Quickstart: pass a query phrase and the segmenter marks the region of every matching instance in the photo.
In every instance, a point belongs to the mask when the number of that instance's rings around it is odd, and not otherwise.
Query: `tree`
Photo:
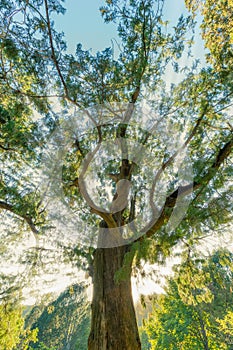
[[[220,1],[220,0],[213,2],[209,0],[201,1],[192,1],[186,0],[187,7],[195,14],[199,11],[203,16],[203,21],[201,25],[202,31],[202,36],[205,42],[205,46],[208,50],[207,57],[208,60],[217,70],[222,72],[223,78],[230,75],[231,76],[232,72],[230,68],[232,65],[232,55],[233,33],[231,24],[233,19],[232,15],[233,5],[232,0],[226,1]]]
[[[228,311],[224,317],[223,319],[218,319],[217,321],[219,324],[220,331],[224,334],[226,340],[226,344],[232,344],[233,331],[233,322],[232,311]]]
[[[220,349],[230,349],[232,342],[231,332],[227,331],[224,327],[226,320],[230,321],[230,316],[232,312],[232,254],[228,251],[221,251],[216,252],[207,259],[194,257],[183,262],[176,270],[174,277],[168,279],[168,283],[166,289],[166,294],[155,297],[154,307],[153,311],[146,323],[146,329],[153,349]],[[218,327],[220,323],[223,327]]]
[[[1,325],[0,334],[0,345],[2,349],[7,350],[20,349],[24,350],[28,349],[29,343],[32,342],[36,342],[37,338],[37,328],[32,331],[29,329],[24,329],[24,320],[22,314],[22,307],[15,305],[8,301],[0,303],[0,321]]]
[[[3,85],[10,96],[14,96],[14,74],[20,83],[17,87],[17,97],[25,96],[24,107],[30,99],[45,112],[51,95],[58,97],[65,108],[64,118],[51,118],[51,114],[45,118],[47,128],[43,130],[39,145],[31,145],[37,156],[49,149],[44,139],[56,129],[52,142],[56,155],[64,155],[61,181],[56,177],[56,158],[61,164],[61,158],[49,157],[47,165],[55,174],[49,182],[59,195],[62,187],[62,203],[74,213],[79,212],[79,218],[99,228],[95,232],[86,230],[85,237],[75,246],[68,246],[64,237],[58,242],[70,256],[75,256],[93,277],[94,291],[93,296],[91,329],[88,345],[89,350],[126,348],[135,350],[141,348],[131,291],[131,275],[133,266],[140,267],[140,261],[158,262],[165,259],[173,247],[183,239],[196,239],[205,232],[229,221],[231,205],[229,199],[230,154],[232,146],[232,128],[227,107],[232,103],[232,87],[229,80],[211,66],[199,70],[195,64],[191,69],[186,68],[186,75],[182,82],[166,91],[164,83],[164,72],[169,63],[179,72],[178,60],[191,42],[187,32],[195,27],[191,16],[180,16],[178,23],[169,31],[163,18],[163,0],[107,0],[101,11],[105,22],[113,22],[117,25],[120,42],[120,53],[116,60],[112,49],[108,48],[93,55],[78,44],[75,56],[66,54],[63,36],[55,31],[52,17],[54,13],[64,13],[64,9],[58,0],[26,1],[0,2],[4,19],[2,23],[3,49],[14,53],[2,61]],[[30,227],[36,235],[47,230],[49,236],[54,237],[57,233],[44,220],[48,203],[42,204],[41,196],[37,197],[36,186],[29,184],[29,194],[25,194],[27,179],[24,180],[24,192],[17,191],[19,184],[15,182],[13,195],[7,194],[12,187],[11,176],[4,174],[0,206],[2,210],[21,217]],[[115,158],[106,163],[98,154],[103,143],[109,141],[117,140],[120,150]],[[70,230],[70,217],[62,214],[62,204],[54,200],[53,206],[58,210],[59,228],[64,221],[63,229],[68,241]],[[189,153],[189,162],[193,168],[193,182],[186,174],[187,168],[181,166],[187,149]],[[144,115],[139,102],[144,100],[148,101],[149,111],[146,115],[149,127],[143,131]],[[79,134],[75,129],[86,117],[92,129]],[[71,121],[65,113],[72,106],[79,110]],[[96,195],[89,196],[90,184],[94,184],[100,205],[95,204]],[[66,154],[59,152],[66,141],[67,133],[70,138]],[[18,79],[18,72],[30,82],[22,89],[22,79]],[[183,170],[182,176],[184,181],[180,183],[176,175],[178,168]],[[106,210],[100,209],[110,195],[110,204]],[[9,151],[5,145],[1,152],[8,158]],[[164,131],[172,129],[178,140]],[[23,174],[22,167],[16,171],[18,178]],[[190,204],[186,213],[182,210],[190,200]],[[40,156],[34,161],[37,166],[40,161]],[[99,178],[91,178],[90,174],[97,174]],[[95,163],[96,154],[101,163]],[[19,23],[17,15],[24,20]],[[36,135],[33,129],[29,135]],[[47,77],[52,75],[52,83]],[[38,101],[43,101],[42,108]],[[92,244],[92,237],[97,245]]]

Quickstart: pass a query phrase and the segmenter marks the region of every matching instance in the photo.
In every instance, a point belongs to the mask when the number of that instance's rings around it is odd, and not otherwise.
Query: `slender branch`
[[[64,88],[66,96],[68,97],[69,95],[68,89],[62,73],[57,59],[53,42],[53,38],[51,24],[49,14],[48,0],[44,0],[45,4],[46,19],[48,30],[49,39],[51,51],[51,57],[54,63],[60,79]]]
[[[82,105],[78,102],[71,98],[69,94],[69,90],[65,81],[64,77],[60,68],[60,66],[56,56],[55,48],[53,42],[53,37],[51,23],[49,15],[49,11],[48,2],[47,0],[43,0],[45,1],[45,5],[46,19],[48,30],[49,39],[51,51],[51,57],[54,63],[59,77],[61,81],[62,85],[64,89],[65,95],[66,100],[79,108],[83,109]],[[97,123],[88,111],[85,109],[84,111],[91,120],[97,129],[99,138],[99,142],[101,142],[102,141],[101,126],[97,124]]]
[[[154,192],[155,190],[156,184],[160,177],[162,173],[175,159],[179,153],[185,149],[192,139],[196,133],[204,116],[206,112],[207,106],[206,108],[198,119],[192,131],[189,136],[181,147],[165,162],[162,165],[156,174],[152,184],[152,187],[150,193],[150,203],[153,213],[154,211],[158,212],[157,211],[153,203]]]
[[[0,144],[0,148],[4,150],[5,151],[12,151],[16,152],[17,150],[13,148],[7,147],[4,146]]]
[[[12,213],[22,218],[29,226],[31,230],[34,234],[38,234],[39,232],[36,227],[36,226],[33,221],[31,217],[27,215],[21,214],[20,214],[15,210],[14,206],[4,201],[0,201],[0,208],[11,212]]]

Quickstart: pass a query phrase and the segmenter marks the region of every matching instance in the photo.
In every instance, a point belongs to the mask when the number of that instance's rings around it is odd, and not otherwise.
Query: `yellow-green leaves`
[[[225,315],[223,319],[217,319],[217,321],[219,324],[220,330],[224,332],[227,336],[233,338],[233,311],[228,311],[226,315]]]
[[[233,319],[232,298],[233,276],[229,266],[232,266],[232,255],[229,251],[219,250],[207,259],[193,259],[190,257],[185,261],[181,265],[176,271],[174,277],[168,279],[164,295],[156,296],[154,298],[153,310],[146,322],[145,329],[148,335],[153,350],[165,350],[163,349],[175,350],[179,349],[186,350],[196,350],[205,349],[218,350],[230,349],[233,338]]]
[[[185,2],[188,9],[195,15],[199,12],[203,18],[201,26],[202,31],[202,35],[205,45],[209,52],[207,55],[207,59],[210,64],[212,64],[217,71],[226,71],[230,73],[233,63],[233,0],[197,0],[193,1],[187,0]]]
[[[6,350],[11,350],[20,349],[24,350],[28,349],[29,342],[36,342],[37,338],[37,328],[32,331],[28,329],[24,329],[24,320],[22,316],[22,311],[21,307],[14,305],[8,302],[2,302],[0,305],[0,348]]]

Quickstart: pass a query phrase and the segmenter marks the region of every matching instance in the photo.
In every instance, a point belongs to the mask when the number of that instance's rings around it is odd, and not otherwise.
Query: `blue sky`
[[[83,49],[87,50],[91,49],[92,53],[103,50],[107,47],[114,47],[115,52],[118,52],[116,40],[119,42],[117,35],[117,29],[114,23],[105,24],[99,10],[99,8],[105,4],[105,0],[66,0],[64,4],[66,11],[65,15],[59,15],[54,18],[56,30],[65,32],[65,37],[69,53],[75,53],[76,47],[78,43],[82,43]],[[170,22],[169,27],[176,25],[178,19],[181,14],[188,14],[183,0],[165,0],[164,7],[164,20],[169,20]],[[197,31],[193,48],[193,59],[188,59],[184,56],[179,63],[182,67],[191,65],[194,58],[196,59],[200,59],[203,65],[205,64],[203,44],[199,32]],[[184,75],[180,73],[174,73],[174,71],[170,64],[169,64],[166,70],[165,77],[168,88],[171,83],[177,83],[182,79]]]
[[[113,23],[105,24],[100,14],[99,9],[100,6],[104,5],[104,0],[66,0],[64,5],[67,10],[65,14],[54,17],[57,30],[64,31],[68,46],[68,51],[74,53],[77,43],[81,42],[84,49],[92,49],[94,52],[98,50],[103,50],[104,48],[112,46],[111,39],[117,39],[117,34],[116,27]],[[183,13],[187,13],[184,3],[184,0],[165,0],[164,13],[166,19],[170,20],[172,24],[175,24],[179,16]],[[198,50],[200,54],[203,49],[198,38],[196,53],[198,56]]]
[[[84,49],[89,49],[91,48],[94,52],[111,46],[111,39],[116,38],[117,36],[116,27],[112,24],[105,24],[102,19],[99,11],[99,7],[104,4],[104,1],[98,0],[66,0],[65,7],[67,10],[64,16],[60,15],[55,18],[55,25],[57,29],[65,32],[65,37],[67,41],[69,51],[74,52],[76,47],[77,43],[81,42]]]

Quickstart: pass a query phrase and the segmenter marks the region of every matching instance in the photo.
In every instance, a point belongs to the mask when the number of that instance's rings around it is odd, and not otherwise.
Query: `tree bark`
[[[115,279],[115,273],[122,267],[125,254],[127,251],[127,246],[122,246],[111,248],[97,248],[95,252],[94,258],[93,293],[91,329],[88,341],[88,350],[140,350],[141,346],[136,319],[132,296],[131,285],[131,265],[127,270],[126,275],[123,280],[117,282]]]

